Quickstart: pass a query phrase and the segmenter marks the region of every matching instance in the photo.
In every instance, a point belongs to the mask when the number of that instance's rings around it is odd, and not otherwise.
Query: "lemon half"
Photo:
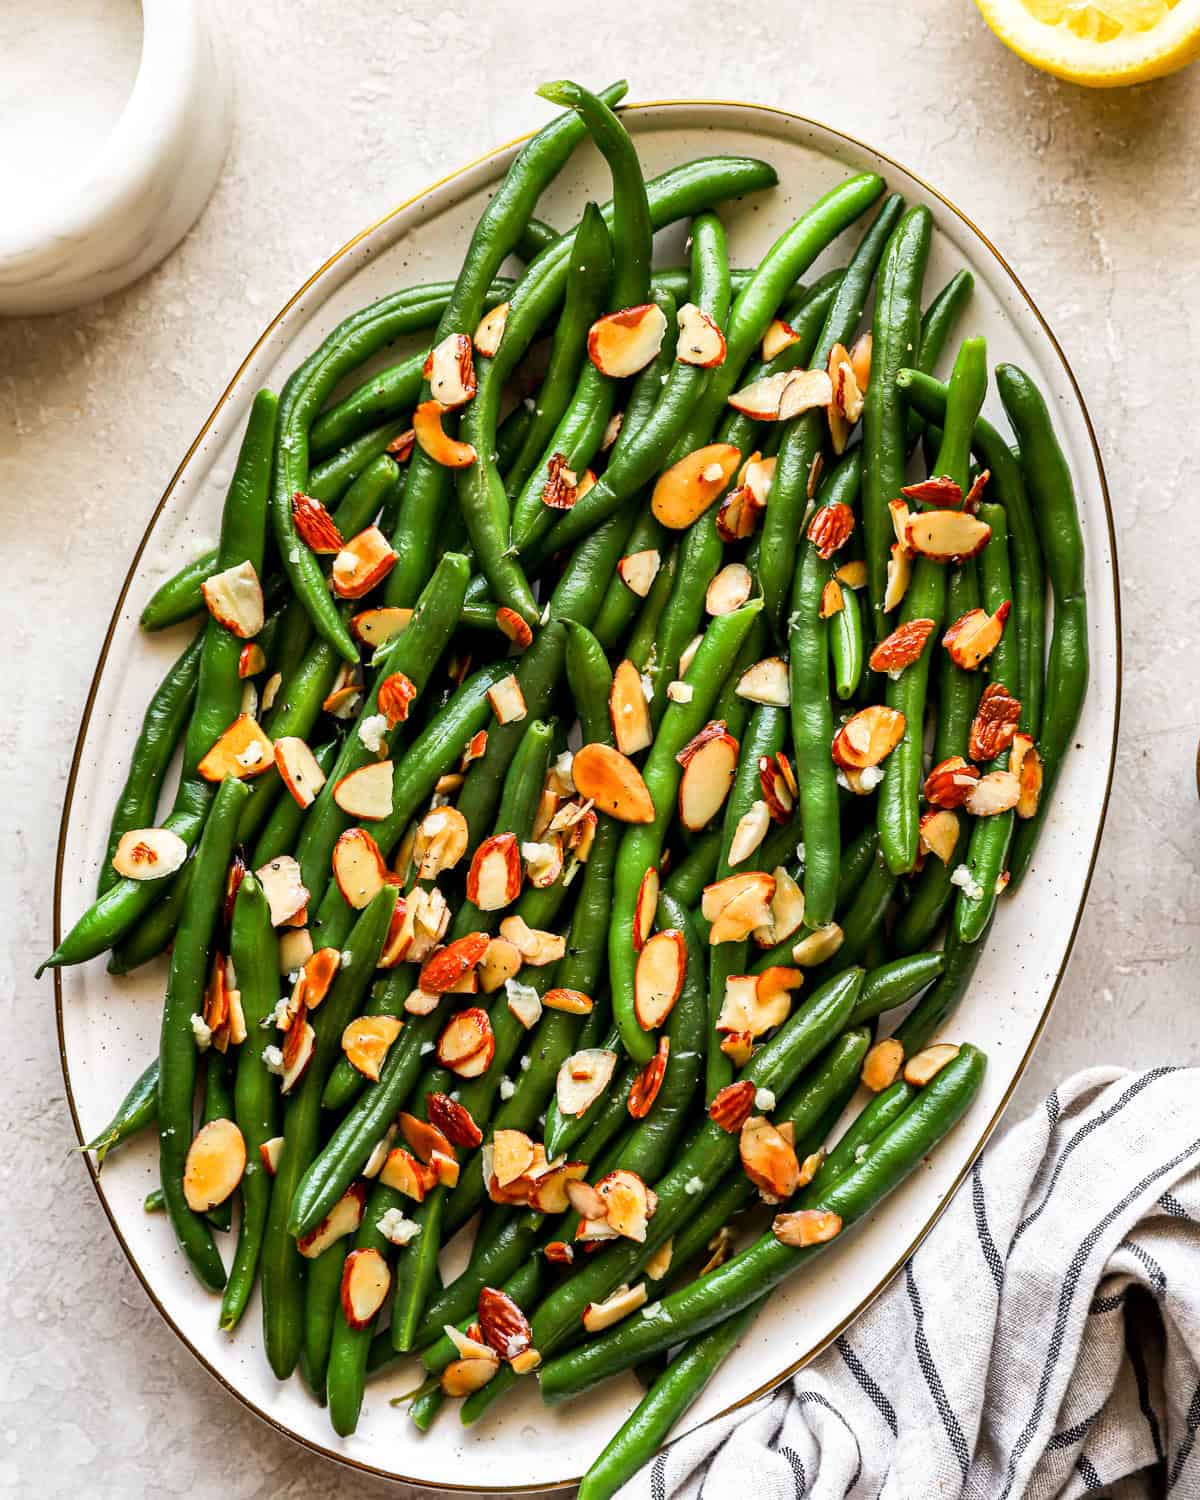
[[[1177,70],[1200,56],[1200,0],[1075,0],[975,0],[988,26],[1000,40],[1033,66],[1067,80],[1092,87],[1114,87],[1143,82]]]

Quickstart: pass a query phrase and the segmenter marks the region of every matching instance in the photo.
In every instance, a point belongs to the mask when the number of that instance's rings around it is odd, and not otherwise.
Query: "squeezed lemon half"
[[[1067,80],[1092,87],[1113,87],[1142,82],[1177,70],[1200,56],[1200,0],[975,0],[988,26],[1000,40],[1033,66]]]

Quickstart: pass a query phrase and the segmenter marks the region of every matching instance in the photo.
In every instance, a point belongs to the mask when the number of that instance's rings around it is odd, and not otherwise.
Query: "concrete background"
[[[1200,362],[1200,203],[1188,144],[1200,128],[1200,68],[1139,89],[1094,95],[1037,75],[991,40],[972,5],[936,0],[731,4],[726,0],[599,0],[591,5],[300,0],[221,0],[237,73],[237,127],[224,178],[202,219],[167,264],[122,294],[67,316],[0,323],[0,482],[8,709],[0,720],[5,860],[0,868],[0,1089],[9,1149],[1,1154],[4,1336],[0,1378],[0,1492],[40,1496],[345,1497],[386,1492],[277,1438],[216,1387],[154,1314],[110,1234],[72,1145],[58,1065],[50,984],[30,977],[48,944],[54,842],[77,719],[113,598],[157,496],[227,378],[272,312],[343,240],[430,180],[544,118],[530,91],[545,78],[630,76],[632,99],[701,96],[751,100],[805,112],[878,145],[942,188],[1000,246],[1048,317],[1073,363],[1100,434],[1117,518],[1124,605],[1126,668],[1121,750],[1105,843],[1068,978],[1016,1108],[1026,1110],[1061,1076],[1089,1063],[1196,1059],[1198,974],[1196,749],[1200,515],[1194,495],[1195,371]]]

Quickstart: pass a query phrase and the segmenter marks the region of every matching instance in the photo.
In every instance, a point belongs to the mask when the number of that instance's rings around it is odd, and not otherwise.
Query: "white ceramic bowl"
[[[808,201],[849,170],[875,168],[912,201],[930,204],[938,224],[927,285],[931,293],[964,264],[974,271],[977,288],[963,328],[988,336],[991,358],[1019,361],[1047,392],[1080,494],[1087,551],[1092,681],[1082,720],[1034,866],[1018,895],[1004,902],[976,978],[947,1034],[982,1044],[991,1059],[986,1083],[968,1116],[915,1176],[805,1276],[780,1290],[688,1417],[692,1424],[764,1390],[826,1344],[878,1292],[927,1230],[995,1124],[1035,1044],[1065,966],[1084,901],[1106,806],[1116,735],[1120,665],[1117,580],[1111,520],[1100,459],[1079,391],[1048,328],[1006,265],[972,225],[933,190],[872,149],[798,116],[743,105],[672,102],[625,111],[648,174],[698,154],[729,152],[765,156],[780,170],[780,188],[725,208],[735,264],[751,264]],[[209,417],[164,495],[134,561],[104,645],[72,769],[60,845],[55,937],[91,896],[113,800],[144,703],[181,639],[140,639],[135,617],[160,578],[212,541],[231,460],[253,391],[265,380],[277,383],[345,313],[398,286],[454,274],[479,209],[515,152],[511,145],[451,176],[366,231],[320,270],[267,328]],[[358,1433],[340,1441],[298,1381],[277,1384],[262,1354],[257,1305],[232,1339],[217,1331],[215,1300],[200,1290],[177,1251],[167,1222],[142,1213],[142,1197],[156,1179],[156,1144],[148,1138],[123,1149],[96,1184],[122,1246],[167,1322],[218,1379],[279,1430],[345,1463],[418,1483],[507,1494],[568,1484],[586,1468],[639,1396],[632,1377],[612,1382],[592,1397],[547,1412],[531,1381],[476,1429],[464,1431],[450,1411],[422,1438],[386,1400],[416,1383],[410,1365],[370,1386]],[[155,1051],[162,965],[123,981],[109,980],[100,960],[56,976],[65,1073],[81,1140],[105,1123],[128,1083]],[[588,193],[607,197],[603,167],[591,149],[579,152],[540,208],[552,223],[569,224]],[[685,229],[682,225],[659,246],[665,261],[679,261]],[[847,256],[842,242],[827,261]]]
[[[228,147],[232,119],[228,65],[207,0],[143,0],[143,47],[134,88],[112,134],[87,163],[78,179],[64,181],[61,198],[39,198],[23,218],[21,204],[8,201],[0,224],[0,314],[20,315],[58,312],[115,292],[158,264],[191,227],[212,192]]]

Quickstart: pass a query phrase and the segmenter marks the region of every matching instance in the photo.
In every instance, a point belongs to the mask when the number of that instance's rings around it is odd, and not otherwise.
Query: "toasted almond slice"
[[[960,756],[953,756],[935,765],[926,778],[923,788],[924,798],[933,808],[954,809],[963,805],[980,776],[979,770]]]
[[[177,834],[166,828],[146,828],[131,830],[121,835],[113,855],[112,866],[119,876],[137,881],[157,880],[174,873],[184,865],[188,855],[188,845]]]
[[[284,1136],[277,1136],[264,1141],[259,1147],[259,1154],[263,1166],[269,1176],[274,1177],[278,1169],[279,1162],[282,1156],[284,1144]]]
[[[885,594],[883,604],[884,612],[889,613],[901,603],[907,591],[912,575],[912,553],[907,546],[896,543],[891,548],[887,571]]]
[[[606,1174],[595,1185],[598,1194],[604,1202],[607,1222],[617,1233],[638,1243],[644,1243],[649,1219],[652,1213],[648,1188],[637,1174],[629,1170],[617,1169]]]
[[[442,1031],[437,1044],[437,1056],[440,1063],[462,1077],[478,1077],[489,1067],[495,1050],[495,1039],[487,1012],[475,1007],[457,1012]]]
[[[903,736],[905,728],[905,717],[899,711],[883,705],[875,704],[863,709],[850,717],[834,738],[832,752],[835,763],[846,769],[862,770],[880,764],[895,748]]]
[[[770,657],[759,661],[744,671],[739,679],[735,690],[738,696],[753,702],[770,706],[787,707],[790,703],[790,689],[787,664],[780,657]]]
[[[670,1050],[670,1038],[666,1035],[660,1035],[656,1053],[631,1083],[627,1103],[628,1112],[635,1119],[645,1118],[652,1107],[664,1081]]]
[[[497,937],[491,939],[478,968],[480,988],[484,993],[494,993],[519,972],[523,962],[522,955],[515,945],[506,939]]]
[[[487,932],[477,931],[461,937],[435,952],[425,961],[418,978],[419,987],[434,994],[454,991],[464,977],[474,971],[486,953],[490,940]]]
[[[444,1324],[444,1332],[454,1345],[461,1360],[485,1360],[496,1362],[496,1352],[486,1344],[462,1331],[452,1324]]]
[[[314,951],[311,935],[307,928],[287,929],[279,934],[279,966],[281,975],[285,975],[303,967]]]
[[[618,575],[629,590],[642,599],[647,596],[661,565],[661,553],[656,549],[646,549],[621,558],[617,566]]]
[[[357,1232],[361,1224],[366,1202],[366,1190],[364,1184],[355,1181],[314,1229],[297,1239],[297,1248],[302,1256],[308,1259],[315,1259],[338,1240]]]
[[[269,676],[263,686],[261,695],[260,708],[261,713],[265,714],[273,707],[282,683],[282,673],[276,672]]]
[[[842,501],[821,506],[814,514],[807,531],[808,540],[816,547],[819,556],[825,560],[830,559],[849,539],[854,529],[855,519],[853,510]]]
[[[507,1004],[509,1010],[517,1019],[525,1030],[531,1030],[540,1018],[542,1010],[542,1001],[537,989],[530,985],[521,984],[517,980],[509,978],[505,985]]]
[[[764,363],[768,363],[786,348],[799,341],[799,336],[787,321],[780,318],[774,318],[768,327],[761,344],[761,358]]]
[[[793,961],[802,967],[811,967],[824,962],[838,952],[844,940],[844,930],[834,921],[814,930],[795,944],[792,951]]]
[[[908,1058],[903,1069],[904,1080],[913,1086],[922,1087],[929,1083],[941,1070],[959,1054],[959,1046],[952,1044],[943,1043],[932,1045]]]
[[[654,805],[644,781],[636,766],[616,749],[600,741],[583,745],[575,755],[572,770],[577,789],[599,809],[620,821],[635,823],[649,823],[654,821],[655,814]]]
[[[688,754],[678,789],[678,804],[680,819],[686,829],[695,832],[706,827],[720,810],[729,794],[736,773],[739,749],[738,741],[724,730],[723,723],[718,722],[716,733],[711,735],[702,730],[703,742]]]
[[[741,485],[728,491],[720,503],[716,517],[716,529],[723,542],[732,543],[746,539],[754,534],[766,504],[758,500],[747,485]]]
[[[561,1011],[569,1014],[580,1015],[590,1014],[594,1007],[594,1003],[591,997],[576,989],[560,987],[555,987],[546,991],[542,998],[542,1005],[547,1009]]]
[[[515,675],[510,674],[487,690],[486,696],[498,721],[502,725],[524,719],[527,713],[525,700],[518,681]]]
[[[904,1059],[904,1049],[902,1043],[894,1038],[887,1038],[875,1044],[866,1055],[861,1073],[861,1082],[871,1091],[877,1093],[890,1086],[899,1075]]]
[[[610,417],[603,433],[600,452],[607,452],[616,441],[621,431],[624,419],[624,411],[617,411]]]
[[[930,618],[914,618],[900,625],[874,647],[869,659],[869,665],[872,671],[898,673],[914,663],[919,659],[936,624]]]
[[[398,1125],[407,1145],[420,1161],[427,1165],[433,1165],[438,1156],[457,1161],[454,1145],[437,1124],[419,1118],[409,1112],[402,1112],[398,1117]]]
[[[562,873],[563,865],[563,840],[560,834],[549,834],[540,841],[530,841],[520,845],[520,851],[530,883],[536,888],[543,889],[553,885]]]
[[[859,336],[849,351],[849,360],[851,369],[860,392],[865,393],[868,387],[873,353],[873,333],[868,329]]]
[[[417,695],[417,689],[413,682],[403,672],[391,672],[380,682],[377,692],[377,705],[380,713],[386,718],[388,730],[407,720],[411,705]]]
[[[537,967],[556,962],[566,954],[566,936],[539,929],[531,929],[520,916],[512,914],[500,922],[500,935],[517,947],[524,961],[532,966]]]
[[[997,769],[982,776],[968,794],[965,805],[967,811],[977,817],[994,816],[1017,807],[1021,794],[1020,780],[1007,769]]]
[[[274,755],[277,768],[284,785],[300,807],[305,808],[310,806],[326,781],[326,775],[304,740],[294,736],[284,736],[274,742]]]
[[[194,1212],[204,1213],[224,1202],[239,1185],[246,1165],[246,1147],[241,1131],[231,1119],[217,1118],[202,1126],[192,1141],[187,1153],[183,1176],[183,1191],[186,1202]]]
[[[794,1147],[772,1123],[764,1117],[751,1115],[743,1124],[739,1137],[739,1155],[744,1173],[759,1190],[766,1202],[778,1202],[790,1197],[800,1188],[800,1166]]]
[[[770,965],[755,975],[755,999],[761,1004],[767,1004],[774,1001],[779,994],[788,993],[801,988],[804,982],[804,974],[801,969],[784,965]]]
[[[771,818],[767,803],[761,799],[755,799],[748,811],[742,815],[735,828],[728,852],[728,863],[731,868],[735,867],[753,854],[761,844],[770,826]]]
[[[413,429],[417,443],[425,454],[436,464],[453,469],[467,468],[476,461],[476,451],[472,445],[453,438],[443,429],[443,417],[447,409],[440,401],[432,399],[419,403],[413,414]]]
[[[723,363],[726,355],[726,342],[723,334],[714,320],[698,306],[689,302],[680,307],[677,314],[679,333],[676,358],[680,362],[704,368],[713,368]]]
[[[540,1366],[542,1357],[536,1349],[530,1348],[515,1357],[510,1362],[510,1367],[514,1374],[521,1375],[530,1373]]]
[[[646,1030],[653,1030],[660,1026],[672,1010],[681,992],[686,971],[687,949],[683,933],[674,929],[668,929],[652,935],[642,948],[637,960],[634,983],[634,1011],[640,1025]]]
[[[423,1202],[428,1193],[437,1185],[437,1173],[431,1166],[421,1162],[407,1148],[397,1147],[389,1152],[379,1175],[379,1181],[384,1185],[418,1202]]]
[[[219,737],[198,764],[197,770],[202,777],[210,781],[218,782],[229,776],[239,779],[250,779],[270,769],[274,765],[273,743],[250,714],[240,714]]]
[[[466,852],[469,840],[469,832],[466,817],[453,806],[433,808],[422,818],[415,831],[412,850],[417,880],[433,881],[442,873],[456,867]]]
[[[835,578],[830,578],[823,587],[819,608],[819,617],[823,619],[830,618],[843,610],[844,606],[844,600],[841,587]]]
[[[447,410],[462,406],[472,399],[476,390],[476,381],[473,364],[471,339],[465,333],[450,333],[429,351],[423,370],[424,378],[429,382],[432,397]]]
[[[717,573],[708,586],[705,598],[705,606],[708,613],[715,616],[731,613],[742,606],[750,596],[753,586],[753,575],[743,563],[729,563]]]
[[[762,799],[771,820],[782,825],[788,821],[794,809],[796,793],[792,786],[790,761],[781,752],[775,756],[765,755],[760,757],[758,763],[760,788],[763,795]]]
[[[392,791],[394,767],[390,760],[383,760],[357,769],[339,779],[333,786],[333,800],[342,811],[354,818],[366,821],[381,821],[390,815],[393,805]]]
[[[332,856],[332,868],[336,884],[344,899],[356,910],[364,909],[383,887],[387,873],[386,864],[374,839],[364,829],[352,828],[344,831],[335,844]]]
[[[369,1248],[352,1250],[344,1262],[340,1293],[342,1312],[350,1329],[363,1329],[369,1325],[382,1307],[391,1285],[391,1273],[385,1259],[377,1249]]]
[[[696,634],[690,641],[681,654],[678,666],[678,674],[680,678],[684,678],[690,669],[696,653],[703,639],[702,634]]]
[[[268,900],[272,925],[279,926],[288,921],[305,908],[309,894],[301,878],[300,864],[290,855],[280,855],[254,872]]]
[[[805,906],[804,894],[802,889],[783,866],[777,866],[773,872],[775,885],[766,922],[753,930],[753,937],[760,947],[770,947],[790,937],[800,929],[803,921]]]
[[[494,1356],[488,1359],[477,1358],[452,1360],[442,1371],[439,1381],[443,1394],[453,1398],[464,1398],[473,1394],[491,1381],[500,1369],[500,1361]]]
[[[643,1306],[648,1301],[648,1290],[644,1280],[631,1287],[623,1284],[605,1300],[598,1303],[588,1303],[583,1312],[582,1319],[585,1330],[591,1333],[597,1333],[612,1326]]]
[[[500,1187],[506,1187],[525,1174],[534,1162],[534,1144],[528,1136],[519,1130],[501,1129],[494,1132],[492,1140],[492,1173]]]
[[[496,623],[502,634],[515,644],[519,650],[524,651],[533,641],[533,631],[524,619],[513,610],[507,607],[502,607],[496,610]]]
[[[292,501],[292,517],[296,532],[311,551],[319,555],[336,555],[344,545],[344,539],[325,506],[318,500],[299,491],[294,491]]]
[[[264,670],[267,664],[267,658],[260,645],[252,641],[243,647],[239,655],[238,668],[238,676],[242,679],[247,679],[257,675]]]
[[[383,532],[373,524],[351,539],[335,557],[331,570],[331,579],[334,591],[340,598],[351,599],[361,598],[379,584],[393,568],[398,558]]]
[[[502,1359],[510,1363],[531,1350],[532,1338],[529,1321],[519,1306],[507,1293],[492,1287],[485,1287],[480,1291],[478,1303],[478,1320],[482,1336],[493,1351]]]
[[[341,966],[341,952],[337,948],[326,946],[311,954],[303,966],[303,998],[307,1011],[315,1010],[327,996],[329,989]]]
[[[784,391],[792,379],[794,371],[784,371],[752,381],[728,397],[728,404],[741,414],[760,421],[773,421],[780,417],[780,405]]]
[[[569,1180],[565,1190],[569,1204],[582,1220],[589,1222],[604,1220],[607,1214],[607,1205],[596,1189],[581,1179]]]
[[[1011,607],[1010,601],[1004,601],[994,614],[989,615],[984,609],[971,609],[954,622],[943,635],[942,642],[956,665],[964,670],[976,670],[999,644]]]
[[[993,759],[1011,746],[1020,720],[1021,704],[1000,682],[992,682],[984,689],[970,730],[968,752],[972,760],[981,762]]]
[[[789,420],[808,410],[828,407],[833,399],[833,387],[827,372],[820,370],[798,370],[791,373],[781,392],[779,405],[778,416],[781,421]]]
[[[734,975],[727,978],[716,1028],[719,1033],[747,1038],[751,1041],[780,1025],[787,1019],[791,1009],[791,999],[787,989],[766,987],[760,994],[759,975]]]
[[[302,1002],[284,1037],[282,1047],[281,1093],[287,1096],[303,1076],[315,1050],[315,1031],[308,1021],[306,1009]]]
[[[1040,800],[1044,778],[1044,769],[1042,759],[1031,737],[1018,732],[1014,737],[1010,751],[1009,768],[1018,779],[1019,797],[1016,807],[1016,815],[1023,819],[1030,819],[1036,814]]]
[[[861,560],[855,560],[844,564],[838,568],[834,577],[845,587],[858,590],[866,586],[867,580],[867,571],[865,561]]]
[[[559,1108],[564,1115],[580,1116],[604,1091],[612,1078],[618,1055],[610,1049],[592,1048],[574,1053],[563,1062],[556,1077],[556,1095]]]
[[[661,883],[657,868],[649,867],[642,875],[635,903],[632,936],[632,945],[635,951],[640,951],[653,929]]]
[[[828,1243],[840,1233],[843,1220],[834,1212],[815,1209],[804,1209],[777,1215],[773,1221],[772,1232],[779,1243],[795,1248],[803,1248],[814,1245]]]
[[[929,510],[910,516],[906,530],[905,543],[912,551],[935,561],[960,563],[982,551],[991,536],[991,528],[976,517],[959,510]]]
[[[750,1080],[739,1080],[720,1089],[713,1098],[709,1108],[709,1117],[729,1134],[738,1134],[753,1108],[756,1089]]]
[[[323,702],[323,709],[343,721],[353,717],[361,705],[363,688],[359,666],[343,662],[339,667],[332,689]]]
[[[719,1045],[721,1052],[729,1057],[735,1068],[743,1068],[753,1054],[753,1040],[749,1032],[731,1032],[723,1035]]]
[[[566,457],[562,452],[554,452],[548,460],[541,498],[544,505],[557,510],[570,510],[578,499],[577,474],[567,466]]]
[[[407,629],[413,614],[412,609],[393,606],[381,606],[359,612],[350,619],[351,633],[366,646],[378,647]]]
[[[257,636],[263,627],[265,618],[263,592],[256,570],[251,562],[245,561],[235,566],[209,576],[201,585],[201,591],[210,615],[236,637],[247,640]]]
[[[609,696],[609,710],[617,749],[623,756],[631,756],[648,747],[653,741],[653,730],[639,671],[632,661],[625,659],[619,663],[613,675]]]
[[[770,906],[775,890],[775,878],[766,872],[753,871],[730,875],[722,880],[705,887],[702,897],[702,914],[711,924],[709,942],[713,945],[729,941],[739,941],[749,936],[751,931],[769,920]]]
[[[476,352],[485,357],[493,357],[498,350],[506,324],[511,303],[506,301],[498,304],[483,316],[476,328],[473,341]]]
[[[387,1129],[382,1137],[377,1142],[362,1169],[362,1178],[373,1179],[379,1175],[392,1148],[392,1144],[397,1133],[397,1126],[393,1123]]]
[[[931,853],[948,865],[957,845],[960,830],[960,819],[955,811],[937,808],[931,808],[921,815],[919,826],[919,847],[923,853]]]
[[[651,501],[652,514],[665,526],[675,530],[686,529],[714,503],[726,488],[741,460],[740,450],[731,444],[715,443],[700,448],[688,454],[664,471],[656,482]]]
[[[961,509],[963,500],[963,492],[959,484],[948,475],[936,475],[903,487],[900,493],[908,499],[915,500],[925,505],[950,509]]]
[[[453,1146],[465,1149],[473,1149],[482,1143],[482,1133],[466,1106],[442,1093],[431,1093],[426,1095],[426,1110],[430,1124],[439,1129]]]
[[[346,1027],[341,1038],[342,1049],[352,1066],[371,1081],[378,1082],[382,1065],[390,1047],[404,1025],[401,1019],[381,1015],[359,1017]]]
[[[619,379],[636,374],[657,355],[667,329],[666,316],[656,304],[649,303],[623,309],[600,318],[590,326],[587,345],[589,357],[602,374]]]
[[[511,833],[504,833],[484,839],[475,852],[468,872],[466,886],[467,899],[482,911],[499,910],[515,901],[520,893],[523,877],[521,858],[516,836]]]

